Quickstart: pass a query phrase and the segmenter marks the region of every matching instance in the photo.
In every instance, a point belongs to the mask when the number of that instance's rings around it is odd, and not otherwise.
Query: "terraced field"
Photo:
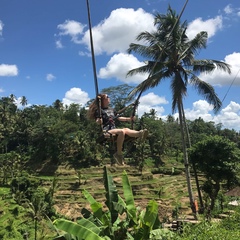
[[[122,186],[121,177],[124,170],[127,172],[132,188],[136,205],[142,208],[145,208],[150,199],[155,199],[159,204],[159,218],[171,218],[173,210],[177,208],[181,215],[186,215],[191,213],[191,210],[189,206],[189,201],[185,176],[184,172],[178,175],[152,174],[150,169],[143,169],[141,174],[136,168],[127,165],[123,167],[106,165],[109,173],[112,176],[118,190],[118,192],[122,197]],[[95,199],[104,204],[105,198],[105,193],[103,181],[103,166],[84,169],[79,169],[66,165],[60,165],[55,172],[55,178],[57,182],[57,186],[54,195],[55,207],[58,212],[73,219],[80,216],[81,209],[84,207],[89,207],[82,193],[83,188],[87,190],[93,195]],[[40,176],[44,185],[49,186],[51,185],[54,178],[53,176]],[[197,194],[194,180],[192,181],[193,189],[195,197],[197,198]]]

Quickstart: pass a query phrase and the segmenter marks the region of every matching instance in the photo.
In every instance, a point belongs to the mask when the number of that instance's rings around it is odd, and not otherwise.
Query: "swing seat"
[[[99,136],[96,140],[97,143],[102,144],[106,141],[112,142],[116,142],[117,136],[116,134],[111,134],[105,131],[103,131],[101,135],[102,136]],[[126,135],[124,141],[124,143],[132,141],[134,141],[138,138],[132,137],[128,137],[130,136]]]
[[[110,141],[115,142],[117,137],[117,136],[116,134],[112,134],[108,133],[105,131],[103,131],[101,135],[96,139],[96,142],[100,144],[104,143],[106,141]]]

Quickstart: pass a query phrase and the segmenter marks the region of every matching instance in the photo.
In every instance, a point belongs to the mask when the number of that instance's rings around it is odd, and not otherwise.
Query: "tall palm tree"
[[[187,90],[188,84],[197,90],[199,94],[203,95],[208,102],[213,105],[213,109],[215,113],[218,112],[222,104],[213,87],[199,78],[198,73],[212,73],[216,68],[231,73],[229,65],[221,61],[204,59],[200,60],[195,59],[195,55],[202,49],[206,48],[208,36],[206,32],[203,31],[199,33],[191,40],[186,36],[187,24],[186,22],[180,23],[178,15],[169,7],[166,15],[157,13],[156,15],[155,13],[154,24],[157,30],[153,32],[143,32],[138,35],[136,39],[142,43],[131,43],[128,50],[129,53],[135,52],[145,58],[149,59],[144,66],[131,70],[126,74],[130,76],[141,73],[148,73],[149,77],[137,86],[129,95],[133,95],[140,93],[157,86],[164,80],[170,81],[170,83],[172,94],[172,111],[174,112],[178,111],[179,115],[179,121],[181,129],[182,143],[184,158],[185,171],[191,208],[194,214],[196,212],[192,190],[190,174],[190,169],[187,151],[187,146],[188,138],[186,128],[186,122],[183,103],[184,98],[187,94]]]

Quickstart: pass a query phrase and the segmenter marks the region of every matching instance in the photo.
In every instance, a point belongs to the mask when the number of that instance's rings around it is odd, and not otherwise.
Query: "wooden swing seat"
[[[97,143],[102,144],[107,141],[108,142],[110,142],[115,143],[117,138],[117,134],[113,134],[106,132],[108,131],[103,131],[101,136],[99,136],[96,140]],[[124,143],[136,140],[136,138],[134,137],[130,137],[127,135],[126,134],[124,141]]]

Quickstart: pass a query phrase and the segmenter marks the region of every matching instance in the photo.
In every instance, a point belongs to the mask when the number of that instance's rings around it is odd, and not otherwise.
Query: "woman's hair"
[[[87,115],[89,119],[94,120],[96,119],[96,111],[98,110],[99,106],[99,99],[100,101],[101,106],[103,101],[103,100],[106,95],[107,94],[104,94],[100,93],[102,94],[98,94],[96,98],[90,105],[88,110]]]

